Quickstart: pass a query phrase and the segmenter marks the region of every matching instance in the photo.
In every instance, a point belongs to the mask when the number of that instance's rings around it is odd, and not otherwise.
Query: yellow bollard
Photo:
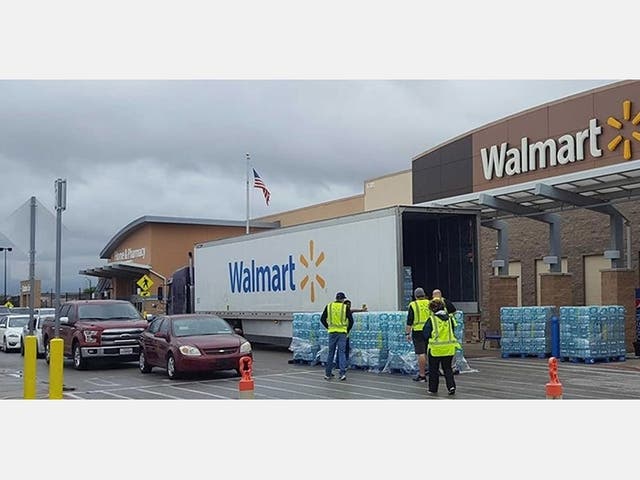
[[[24,393],[24,399],[36,399],[36,382],[37,364],[36,360],[37,342],[37,338],[31,334],[24,337],[24,364],[23,371]]]
[[[63,399],[63,355],[64,341],[60,338],[55,338],[50,340],[50,352],[49,375],[49,399]]]

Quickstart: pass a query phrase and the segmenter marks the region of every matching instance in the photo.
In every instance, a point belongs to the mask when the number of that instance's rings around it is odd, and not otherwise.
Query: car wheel
[[[169,379],[173,380],[179,377],[179,375],[177,371],[176,366],[175,360],[172,354],[168,354],[170,355],[167,358],[167,374],[169,378]]]
[[[152,365],[151,367],[146,361],[146,358],[144,354],[144,351],[141,347],[140,351],[139,360],[139,368],[141,372],[141,373],[145,374],[146,373],[150,373],[152,369]]]
[[[21,338],[20,345],[20,352],[21,356],[24,356],[25,352],[24,351],[24,344]]]
[[[8,353],[8,348],[7,344],[6,337],[3,337],[3,351],[6,353]]]
[[[87,360],[82,357],[81,350],[78,344],[76,342],[73,346],[72,354],[73,356],[73,365],[76,370],[83,370],[87,368]]]

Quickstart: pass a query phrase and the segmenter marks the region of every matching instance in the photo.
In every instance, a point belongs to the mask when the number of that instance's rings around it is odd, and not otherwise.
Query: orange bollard
[[[248,356],[245,356],[240,359],[240,369],[242,377],[239,383],[239,399],[254,399],[254,382],[251,376],[252,368],[252,358]]]
[[[546,384],[546,399],[562,399],[563,391],[562,385],[559,380],[557,370],[557,359],[554,357],[550,357],[548,362],[549,370],[550,382]]]

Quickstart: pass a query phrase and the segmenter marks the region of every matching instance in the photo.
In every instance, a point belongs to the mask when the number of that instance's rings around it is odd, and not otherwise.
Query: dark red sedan
[[[236,332],[227,321],[215,315],[205,314],[187,314],[183,315],[168,315],[156,317],[139,337],[140,346],[139,365],[141,373],[149,373],[154,366],[166,369],[169,378],[174,379],[185,373],[204,373],[223,370],[235,370],[240,376],[240,359],[245,356],[252,357],[252,348],[250,342]]]

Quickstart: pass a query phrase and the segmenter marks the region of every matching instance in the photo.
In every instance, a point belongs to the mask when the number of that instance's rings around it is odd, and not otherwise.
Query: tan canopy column
[[[635,303],[636,271],[628,269],[607,269],[601,270],[602,292],[601,299],[602,305],[620,305],[624,306],[626,310],[625,317],[625,337],[626,351],[634,351],[633,343],[636,337],[636,320]]]

